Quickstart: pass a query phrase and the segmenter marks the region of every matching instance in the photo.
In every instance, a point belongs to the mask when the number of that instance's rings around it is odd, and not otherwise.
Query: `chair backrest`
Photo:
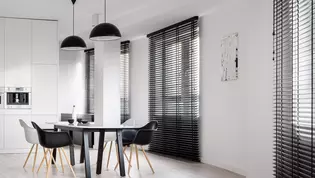
[[[106,132],[105,135],[105,142],[115,141],[116,139],[116,133],[114,132]]]
[[[156,121],[150,121],[150,122],[146,124],[146,125],[141,128],[142,129],[147,129],[156,130],[158,127],[158,122]]]
[[[38,134],[39,143],[42,145],[45,145],[45,131],[40,128],[35,122],[31,122],[33,126],[36,130]]]
[[[35,122],[32,122],[32,124],[37,131],[40,145],[46,148],[58,148],[71,145],[73,144],[70,135],[69,136],[68,132],[53,132],[45,131],[38,126]]]
[[[25,136],[26,141],[31,144],[39,144],[38,134],[36,130],[36,129],[33,128],[29,126],[21,119],[19,119],[20,124],[24,130]]]
[[[127,120],[123,123],[120,125],[127,126],[134,126],[135,124],[135,120],[133,119],[129,119]]]
[[[138,131],[134,139],[133,143],[139,145],[147,145],[151,143],[153,136],[154,132],[157,130],[158,126],[158,122],[156,121],[152,121],[150,122],[140,129]]]

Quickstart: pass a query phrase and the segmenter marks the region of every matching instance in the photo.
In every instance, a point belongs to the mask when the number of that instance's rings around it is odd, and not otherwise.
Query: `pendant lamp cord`
[[[106,15],[107,11],[107,6],[106,8],[107,4],[107,2],[108,1],[104,0],[104,20],[105,24],[107,20],[106,18],[107,14]]]
[[[74,3],[73,6],[73,37],[74,35],[74,14],[75,16],[74,11]]]

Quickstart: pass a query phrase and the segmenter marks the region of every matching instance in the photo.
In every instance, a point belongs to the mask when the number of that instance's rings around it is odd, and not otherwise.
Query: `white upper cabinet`
[[[57,21],[48,21],[36,20],[32,20],[32,63],[35,64],[57,64],[59,59],[58,54],[59,47],[58,38],[58,30]]]
[[[57,65],[33,65],[32,78],[32,114],[57,114],[58,110],[58,70]]]
[[[4,87],[5,83],[5,65],[4,67],[5,63],[5,19],[1,18],[0,19],[0,87]]]
[[[6,19],[5,22],[5,83],[6,87],[31,87],[31,28],[31,20],[21,19]]]

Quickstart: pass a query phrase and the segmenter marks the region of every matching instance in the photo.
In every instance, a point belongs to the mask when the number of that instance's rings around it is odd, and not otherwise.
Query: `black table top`
[[[101,131],[110,132],[115,132],[118,130],[130,130],[139,129],[139,127],[127,126],[119,126],[121,125],[115,126],[109,126],[97,125],[93,123],[85,124],[71,124],[64,122],[57,122],[59,123],[54,123],[54,127],[58,129],[66,130],[70,131],[91,132],[97,132]]]

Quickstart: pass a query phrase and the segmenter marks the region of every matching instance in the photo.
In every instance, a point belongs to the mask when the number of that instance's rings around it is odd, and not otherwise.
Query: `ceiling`
[[[141,36],[193,16],[200,15],[213,9],[221,0],[107,0],[107,17],[108,21],[118,26],[122,33],[124,39],[130,39]],[[0,16],[9,17],[17,17],[43,19],[54,19],[59,21],[59,27],[60,41],[72,33],[72,4],[70,0],[0,0]],[[88,42],[88,46],[93,45],[88,39],[88,35],[92,28],[92,14],[102,14],[104,11],[104,0],[77,0],[75,7],[75,32],[82,37]]]

